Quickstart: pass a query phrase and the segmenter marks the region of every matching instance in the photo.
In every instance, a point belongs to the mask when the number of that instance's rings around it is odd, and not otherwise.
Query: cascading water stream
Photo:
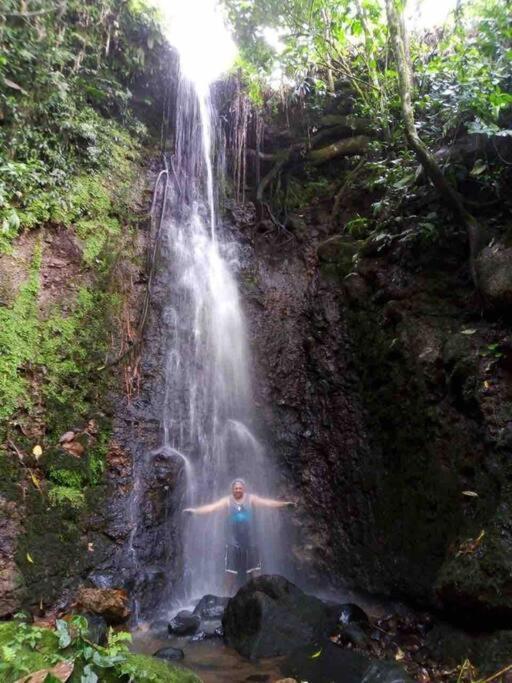
[[[245,323],[235,276],[238,266],[237,245],[226,239],[226,232],[217,219],[216,197],[223,184],[224,163],[222,130],[210,97],[210,89],[203,80],[194,82],[182,74],[177,87],[175,145],[165,188],[152,210],[160,217],[159,242],[159,281],[164,283],[166,304],[159,321],[165,353],[165,388],[162,409],[162,444],[155,454],[183,463],[183,507],[192,507],[213,501],[230,493],[230,482],[236,477],[244,477],[250,490],[264,496],[271,495],[275,479],[271,463],[258,439],[253,435],[254,411],[250,382],[248,342]],[[169,517],[160,542],[168,545],[167,557],[181,551],[172,545],[172,524],[181,530],[182,576],[166,597],[169,606],[209,593],[224,594],[225,512],[188,519],[179,512]],[[280,512],[258,509],[255,533],[265,571],[283,571],[283,558],[279,540]],[[141,486],[135,482],[133,507],[142,508]],[[135,522],[129,546],[133,549],[138,526]],[[133,565],[141,562],[134,555]],[[203,50],[205,61],[209,55]]]

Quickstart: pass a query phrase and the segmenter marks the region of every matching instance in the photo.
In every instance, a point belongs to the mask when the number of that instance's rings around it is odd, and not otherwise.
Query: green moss
[[[82,491],[77,490],[77,488],[65,486],[60,486],[52,485],[48,492],[48,497],[50,504],[54,506],[57,505],[67,504],[76,509],[82,509],[85,503],[85,498]]]
[[[19,292],[11,307],[0,307],[0,421],[7,418],[20,406],[22,402],[29,405],[31,401],[25,371],[33,360],[39,334],[39,324],[37,314],[37,296],[39,289],[39,274],[41,262],[41,246],[37,244],[27,280],[21,287]]]
[[[74,627],[64,626],[64,631],[71,633],[71,641],[60,642],[57,632],[15,621],[6,623],[0,623],[0,678],[5,683],[12,683],[24,675],[53,666],[60,661],[74,661],[74,669],[69,681],[73,683],[80,683],[87,663],[103,683],[115,683],[128,680],[156,683],[200,683],[199,679],[190,671],[154,658],[127,652],[124,642],[129,636],[125,634],[111,634],[108,647],[91,646]]]
[[[163,661],[153,657],[134,654],[127,654],[127,660],[134,672],[135,680],[144,680],[144,676],[149,680],[157,681],[163,683],[200,683],[200,679],[190,671],[177,666],[173,666]]]
[[[31,641],[28,637],[25,643],[21,636],[19,622],[0,623],[0,679],[6,683],[10,683],[27,674],[48,667],[48,653],[57,651],[58,639],[54,633],[46,629],[40,629],[26,626],[27,631],[32,637]],[[33,642],[34,647],[30,646]]]

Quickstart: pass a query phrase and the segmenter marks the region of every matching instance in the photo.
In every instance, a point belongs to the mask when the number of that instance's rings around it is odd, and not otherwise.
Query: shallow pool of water
[[[132,649],[136,652],[151,655],[161,648],[170,646],[182,649],[185,655],[184,661],[174,663],[181,664],[194,672],[206,683],[236,683],[249,682],[251,676],[262,676],[251,680],[273,683],[284,677],[279,668],[283,658],[273,658],[252,662],[242,657],[234,650],[226,646],[221,638],[213,638],[198,642],[191,642],[189,637],[169,637],[165,638],[153,632],[141,629],[133,633]]]

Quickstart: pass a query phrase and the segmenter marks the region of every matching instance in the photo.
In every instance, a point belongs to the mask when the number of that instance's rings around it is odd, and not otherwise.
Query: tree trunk
[[[425,172],[446,203],[452,210],[457,218],[465,227],[467,232],[470,254],[470,265],[473,282],[477,290],[479,290],[475,262],[479,247],[480,235],[479,225],[474,217],[465,210],[461,197],[444,176],[435,158],[420,138],[416,128],[412,103],[412,79],[407,56],[407,48],[405,27],[400,13],[397,9],[397,0],[386,0],[386,9],[389,29],[397,67],[401,103],[406,137],[410,146],[413,150]]]

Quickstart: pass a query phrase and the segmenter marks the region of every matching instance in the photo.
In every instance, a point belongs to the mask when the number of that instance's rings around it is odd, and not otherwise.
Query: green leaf
[[[56,622],[56,627],[57,633],[59,637],[59,648],[63,649],[67,647],[71,644],[72,639],[69,630],[67,622],[59,619]]]
[[[98,677],[92,668],[90,664],[87,664],[84,668],[81,676],[80,683],[98,683]]]
[[[482,159],[477,159],[475,162],[473,167],[470,173],[471,176],[475,177],[479,175],[485,171],[488,167],[486,162]]]

